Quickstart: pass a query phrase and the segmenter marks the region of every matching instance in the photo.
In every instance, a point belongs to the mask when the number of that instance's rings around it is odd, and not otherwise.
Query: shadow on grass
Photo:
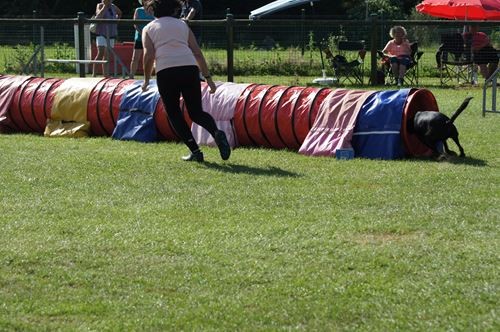
[[[275,167],[262,168],[252,167],[245,165],[232,164],[232,163],[219,164],[210,162],[204,162],[202,166],[219,171],[238,174],[247,174],[263,176],[291,177],[301,177],[302,175]]]
[[[488,165],[486,161],[484,161],[484,160],[466,156],[465,158],[456,157],[450,158],[447,162],[454,164],[461,164],[479,167],[484,167]]]
[[[438,160],[435,158],[428,157],[428,158],[423,157],[421,158],[414,158],[415,161],[426,162],[443,162],[453,164],[460,164],[473,166],[478,167],[484,167],[488,165],[486,161],[479,159],[471,157],[467,157],[467,156],[463,158],[454,156],[450,156],[448,159],[444,160]]]

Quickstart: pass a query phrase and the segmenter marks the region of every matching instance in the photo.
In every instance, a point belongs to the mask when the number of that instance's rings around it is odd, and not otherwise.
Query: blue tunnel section
[[[410,91],[409,89],[393,90],[377,92],[369,96],[361,108],[358,116],[352,139],[352,145],[356,156],[365,158],[388,159],[397,159],[405,157],[406,153],[403,140],[401,136],[401,131],[404,106]]]

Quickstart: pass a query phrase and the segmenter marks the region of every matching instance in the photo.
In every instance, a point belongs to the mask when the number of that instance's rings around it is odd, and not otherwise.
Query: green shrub
[[[54,43],[52,47],[47,51],[51,58],[60,59],[70,59],[74,58],[74,48],[66,43]],[[45,69],[46,71],[58,73],[75,73],[75,65],[66,63],[47,63]]]
[[[33,72],[33,62],[30,62],[34,52],[34,45],[31,43],[27,45],[17,45],[13,47],[13,52],[5,53],[3,54],[4,70],[5,73],[22,74],[28,72]]]

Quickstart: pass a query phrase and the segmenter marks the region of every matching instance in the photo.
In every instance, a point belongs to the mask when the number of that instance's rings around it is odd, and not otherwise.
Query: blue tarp
[[[157,89],[156,82],[152,81],[147,91],[143,92],[141,87],[142,81],[138,81],[128,86],[121,100],[119,115],[116,126],[112,134],[113,139],[128,140],[133,140],[143,142],[153,142],[158,141],[157,131],[154,119],[154,113],[160,96]]]
[[[401,126],[404,106],[409,93],[411,89],[395,90],[383,91],[372,94],[363,105],[359,113],[353,135],[352,142],[356,157],[361,157],[373,159],[394,159],[403,158],[405,154],[404,144],[401,135]]]

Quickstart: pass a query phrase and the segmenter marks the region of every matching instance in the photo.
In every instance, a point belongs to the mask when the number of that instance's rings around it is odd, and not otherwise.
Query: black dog
[[[424,144],[434,151],[434,154],[441,157],[446,157],[439,146],[441,141],[446,153],[456,155],[453,151],[449,150],[446,140],[450,137],[456,144],[460,151],[460,157],[465,157],[464,150],[460,144],[458,138],[458,131],[453,122],[468,105],[472,97],[468,97],[450,118],[440,112],[426,111],[417,112],[414,117],[413,123],[409,123],[409,131],[414,133]]]

